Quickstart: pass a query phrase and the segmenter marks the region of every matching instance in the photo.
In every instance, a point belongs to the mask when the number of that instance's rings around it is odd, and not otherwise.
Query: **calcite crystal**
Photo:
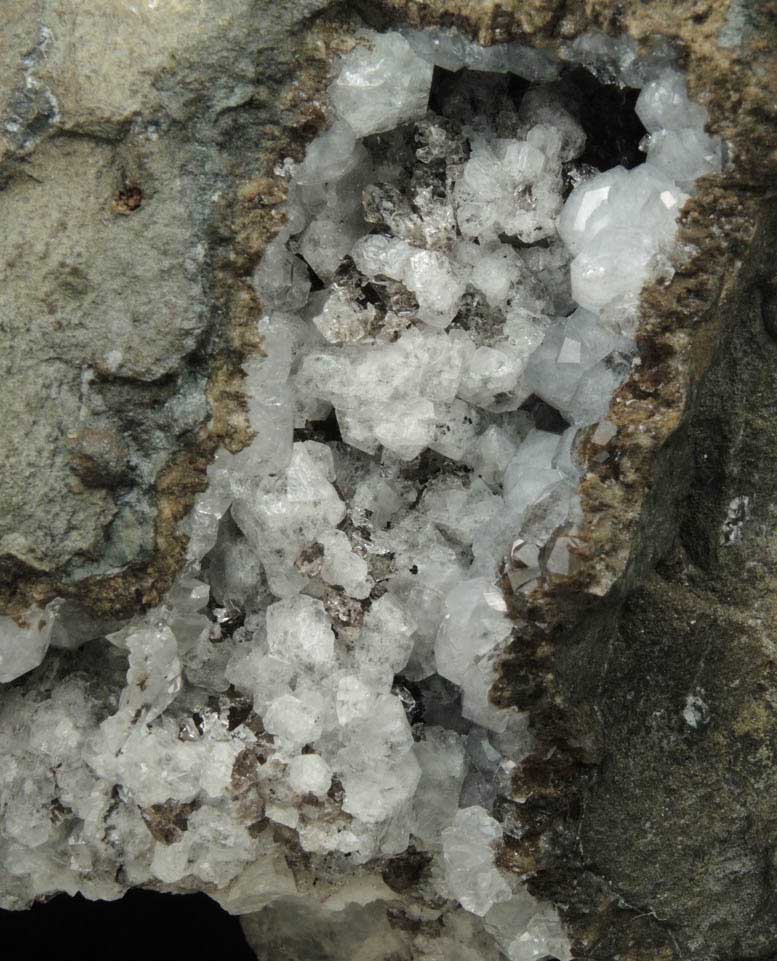
[[[672,52],[644,63],[628,47],[613,68],[617,82],[642,87],[636,110],[646,130],[644,164],[599,170],[589,164],[575,83],[561,59],[515,44],[481,48],[453,31],[361,32],[331,86],[332,123],[285,172],[290,180],[286,219],[254,273],[264,351],[246,365],[246,386],[254,440],[238,454],[219,451],[187,526],[189,565],[163,603],[110,634],[96,661],[83,650],[55,653],[42,665],[52,694],[41,702],[32,678],[19,682],[0,707],[0,726],[9,759],[0,780],[4,809],[0,856],[13,875],[1,897],[12,908],[57,889],[110,898],[139,883],[205,889],[235,913],[258,911],[275,898],[306,893],[305,870],[326,878],[326,892],[361,890],[361,904],[391,897],[389,864],[416,857],[423,910],[450,913],[491,958],[572,957],[555,907],[532,898],[502,858],[512,774],[533,746],[524,714],[490,700],[496,665],[511,641],[510,602],[554,575],[571,573],[580,512],[577,449],[584,430],[609,440],[608,408],[634,361],[638,295],[645,282],[672,277],[676,220],[699,175],[722,169],[722,146],[704,131],[705,111],[690,100]],[[35,668],[45,652],[43,619],[23,635],[28,656],[14,655],[22,628],[8,626],[9,654],[0,646],[2,681]]]

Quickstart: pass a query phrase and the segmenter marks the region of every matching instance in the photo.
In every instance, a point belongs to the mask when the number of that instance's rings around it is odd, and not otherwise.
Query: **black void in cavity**
[[[587,70],[578,66],[569,66],[563,70],[558,80],[544,85],[558,90],[567,108],[578,120],[587,136],[586,149],[569,167],[594,167],[602,171],[621,165],[629,169],[645,161],[645,156],[639,149],[639,143],[647,132],[636,115],[635,106],[640,90],[601,82]],[[513,75],[465,70],[453,72],[435,66],[429,102],[430,110],[444,116],[454,116],[458,111],[468,108],[475,115],[485,119],[497,112],[503,103],[510,101],[517,109],[524,95],[531,87],[540,86]]]
[[[59,895],[26,911],[0,911],[0,957],[5,961],[257,961],[244,937],[238,919],[222,910],[215,901],[203,894],[177,895],[135,890],[118,901],[89,901],[79,896]]]

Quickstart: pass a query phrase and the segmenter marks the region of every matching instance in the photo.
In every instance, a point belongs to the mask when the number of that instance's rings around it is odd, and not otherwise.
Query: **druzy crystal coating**
[[[117,898],[130,884],[159,883],[205,889],[236,914],[303,891],[283,852],[290,831],[314,873],[347,887],[412,848],[429,856],[422,896],[468,913],[511,961],[571,956],[556,909],[534,900],[497,860],[504,830],[497,798],[511,799],[511,776],[532,745],[525,716],[489,701],[496,662],[512,639],[506,591],[532,591],[541,579],[573,573],[575,528],[580,522],[576,438],[592,424],[604,447],[616,430],[606,414],[634,359],[639,293],[647,281],[671,277],[677,219],[698,176],[721,170],[721,145],[704,131],[705,110],[688,99],[683,76],[670,60],[642,63],[628,44],[607,49],[607,78],[642,88],[635,108],[646,130],[644,164],[598,171],[582,161],[588,140],[561,59],[516,44],[481,48],[452,31],[362,34],[331,85],[332,122],[288,173],[287,223],[271,242],[254,274],[263,350],[247,364],[245,383],[255,440],[238,455],[220,451],[189,521],[188,567],[162,604],[114,632],[99,681],[83,666],[53,678],[46,699],[21,685],[8,692],[0,709],[0,732],[8,759],[0,776],[0,860],[14,876],[2,894],[9,907],[57,890]],[[28,626],[0,623],[0,681],[9,682],[38,666],[49,646],[76,648],[89,634],[67,637],[57,605],[31,613]],[[602,46],[581,40],[569,55],[595,68]],[[429,97],[435,66],[450,72],[431,110]],[[533,418],[538,405],[557,414],[554,430]]]

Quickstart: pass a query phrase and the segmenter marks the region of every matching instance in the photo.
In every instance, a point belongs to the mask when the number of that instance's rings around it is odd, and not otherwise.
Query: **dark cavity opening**
[[[567,107],[573,109],[587,136],[586,150],[572,165],[576,167],[594,167],[603,171],[619,164],[629,169],[643,162],[644,156],[639,149],[639,143],[647,132],[634,112],[639,90],[602,82],[582,66],[569,66],[557,81],[547,85],[560,91]],[[503,98],[518,108],[524,95],[534,84],[513,75],[465,70],[452,72],[435,66],[429,104],[430,110],[444,116],[454,116],[465,106],[484,116],[492,114],[498,101]]]
[[[89,901],[80,896],[59,895],[26,911],[0,911],[0,956],[5,961],[148,961],[218,961],[257,961],[245,939],[238,918],[223,911],[215,901],[203,894],[177,895],[138,890],[134,890],[118,901]]]

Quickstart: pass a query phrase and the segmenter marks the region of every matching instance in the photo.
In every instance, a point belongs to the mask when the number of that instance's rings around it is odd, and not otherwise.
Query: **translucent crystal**
[[[128,637],[129,663],[127,674],[127,685],[122,695],[121,708],[132,713],[143,711],[145,723],[149,723],[166,709],[182,687],[181,667],[176,639],[172,631],[166,625],[156,629],[147,630],[132,634]]]
[[[320,216],[313,220],[306,228],[300,239],[299,247],[300,253],[310,267],[322,281],[330,281],[345,257],[350,251],[354,244],[368,229],[361,216],[348,216],[343,219],[335,219],[329,216]]]
[[[37,608],[31,608],[24,616],[24,626],[19,626],[15,620],[6,616],[0,617],[0,683],[7,683],[35,668],[41,663],[49,646],[51,626],[50,620],[43,611]]]
[[[432,65],[417,55],[405,38],[396,33],[377,34],[371,32],[365,35],[365,41],[344,58],[340,71],[330,90],[332,103],[339,117],[347,123],[359,137],[388,130],[421,116],[425,113],[432,79]]]
[[[300,258],[293,255],[286,249],[285,243],[287,238],[282,233],[270,243],[254,275],[255,286],[266,307],[293,310],[306,305],[311,285],[306,265]]]
[[[420,250],[401,240],[392,240],[382,235],[370,235],[355,245],[352,256],[357,267],[370,278],[384,275],[403,282],[407,288],[415,293],[418,303],[418,316],[424,322],[437,327],[446,327],[457,313],[459,301],[464,291],[464,286],[446,255],[438,251]]]
[[[387,682],[403,669],[407,662],[413,647],[413,637],[416,625],[412,617],[392,595],[387,593],[374,602],[365,616],[363,630],[354,651],[355,658],[363,670],[373,676],[384,676]]]
[[[541,345],[532,356],[526,370],[526,382],[534,393],[559,410],[573,423],[580,425],[594,422],[605,414],[596,415],[602,404],[597,398],[606,394],[607,403],[623,372],[616,363],[604,363],[605,359],[615,355],[627,357],[632,348],[631,342],[604,328],[595,315],[579,307],[571,317],[551,327]],[[609,392],[604,391],[604,385],[610,383]]]
[[[451,404],[435,404],[435,435],[429,442],[430,449],[459,462],[477,441],[481,424],[481,417],[476,408],[456,398]]]
[[[344,344],[357,343],[366,339],[375,321],[375,310],[372,304],[363,309],[356,306],[342,289],[335,286],[327,298],[320,313],[313,317],[313,321],[326,341],[333,344]]]
[[[450,71],[456,71],[466,67],[473,70],[513,73],[530,81],[546,81],[554,78],[558,73],[559,68],[551,55],[547,52],[519,44],[499,44],[486,48],[481,47],[453,29],[406,30],[405,35],[415,51],[430,63]]]
[[[558,435],[533,429],[527,436],[506,468],[503,484],[506,502],[517,512],[522,513],[550,487],[560,482],[563,478],[561,472],[553,466],[553,461],[559,441]]]
[[[332,663],[334,656],[334,636],[329,618],[321,601],[304,595],[299,595],[271,604],[267,610],[267,642],[270,655],[294,665],[313,665],[320,666]]]
[[[611,192],[615,186],[627,180],[628,172],[622,166],[617,166],[604,173],[598,174],[582,183],[574,189],[565,203],[558,222],[558,231],[570,251],[577,255],[594,236],[592,218],[606,205]],[[597,223],[598,230],[605,226],[601,218]]]
[[[478,658],[487,653],[510,635],[511,625],[506,616],[506,604],[499,590],[487,580],[482,578],[458,583],[448,594],[445,601],[445,614],[435,645],[435,656],[438,673],[456,683],[461,684]]]
[[[482,346],[477,348],[467,361],[459,388],[459,396],[473,405],[489,410],[503,411],[517,408],[528,396],[530,391],[519,382],[528,357],[522,357],[511,350]]]
[[[573,261],[571,268],[572,294],[579,305],[588,310],[596,312],[610,302],[633,291],[638,291],[651,275],[651,269],[655,264],[656,251],[652,239],[637,229],[622,227],[600,231]]]
[[[282,746],[289,750],[300,747],[308,743],[314,743],[321,734],[322,726],[323,702],[321,696],[310,690],[298,696],[291,694],[282,695],[271,702],[264,715],[264,723],[267,730],[278,738]]]
[[[297,756],[290,761],[288,771],[289,783],[293,790],[301,794],[312,794],[318,797],[324,797],[331,786],[332,773],[328,764],[318,754],[306,754]]]
[[[667,70],[643,87],[638,98],[635,110],[644,127],[651,133],[664,129],[677,130],[688,128],[703,130],[706,120],[706,112],[703,107],[689,100],[685,78],[677,71]]]
[[[551,904],[536,901],[524,889],[509,899],[493,906],[485,915],[484,922],[486,929],[491,932],[510,961],[538,961],[548,956],[564,961],[569,961],[573,957],[569,941],[565,934],[558,912]]]
[[[501,233],[517,237],[523,242],[532,243],[550,236],[555,232],[555,222],[561,207],[561,183],[557,165],[560,160],[562,141],[560,135],[556,138],[546,137],[543,127],[535,126],[527,135],[527,146],[518,148],[519,142],[502,142],[496,152],[488,144],[477,142],[456,186],[457,217],[460,230],[464,237],[494,239]]]
[[[509,899],[513,893],[495,865],[495,844],[502,839],[502,829],[498,822],[480,806],[472,806],[458,810],[452,824],[442,832],[442,839],[447,882],[453,895],[466,910],[481,916],[485,915],[494,905]]]
[[[586,142],[586,135],[579,123],[569,111],[568,105],[559,89],[553,85],[543,85],[534,87],[527,91],[520,104],[519,119],[529,128],[539,124],[551,125],[561,132],[562,138],[560,157],[562,161],[567,162],[576,158],[583,152]]]
[[[283,480],[275,479],[236,500],[232,508],[234,518],[261,561],[271,590],[278,596],[288,596],[301,590],[306,581],[294,566],[301,550],[315,540],[318,533],[336,527],[344,517],[345,507],[332,483],[334,476],[331,453],[326,447],[315,442],[294,443],[292,458]]]
[[[341,121],[334,124],[320,135],[308,146],[303,162],[294,168],[293,175],[295,181],[301,185],[321,184],[343,178],[353,168],[366,153],[365,148],[357,140],[353,129],[346,123]]]
[[[677,130],[662,130],[650,135],[647,142],[647,158],[648,162],[673,179],[683,188],[689,189],[695,180],[704,175],[721,172],[722,166],[722,152],[719,142],[702,130],[690,128]]]
[[[421,776],[414,802],[412,833],[430,847],[439,847],[441,843],[441,832],[453,821],[459,805],[459,797],[466,770],[464,743],[462,736],[440,727],[425,726],[424,739],[415,744],[414,751],[421,769]]]

